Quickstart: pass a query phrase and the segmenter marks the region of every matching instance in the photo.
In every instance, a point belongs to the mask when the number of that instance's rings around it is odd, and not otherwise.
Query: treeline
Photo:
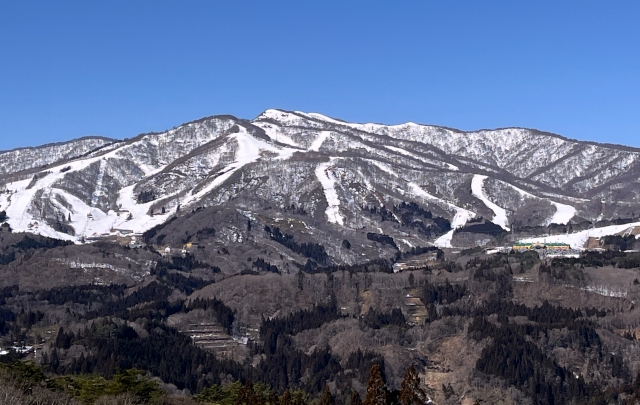
[[[0,288],[0,337],[12,332],[13,341],[21,340],[20,338],[22,334],[22,325],[17,321],[17,316],[7,305],[7,299],[19,294],[19,285],[14,285]],[[4,360],[1,356],[0,360]]]
[[[386,326],[394,326],[403,327],[407,326],[405,317],[404,316],[399,308],[395,308],[389,313],[382,313],[370,308],[363,318],[365,325],[373,329],[380,329]]]
[[[474,268],[477,270],[488,270],[492,269],[510,267],[510,264],[508,256],[503,254],[493,254],[483,258],[479,257],[474,257],[468,261],[465,265],[465,269],[470,269]]]
[[[315,394],[296,387],[288,387],[282,390],[278,390],[268,384],[261,382],[254,383],[251,379],[239,380],[221,385],[215,384],[205,387],[192,397],[198,403],[213,403],[223,405],[298,405],[316,404],[327,405],[348,403],[352,405],[373,404],[396,405],[422,405],[428,402],[428,398],[423,388],[417,371],[412,365],[406,370],[400,389],[393,390],[387,387],[383,363],[368,353],[363,354],[359,352],[356,356],[351,356],[347,364],[363,376],[362,381],[366,382],[366,393],[363,400],[358,392],[351,387],[336,387],[333,393],[326,382]],[[64,404],[71,403],[71,398],[77,399],[86,404],[102,403],[161,404],[175,404],[192,403],[184,397],[174,399],[168,397],[157,382],[145,375],[149,371],[138,369],[118,370],[111,379],[96,375],[78,374],[66,374],[58,376],[50,376],[43,368],[30,363],[15,362],[9,365],[0,365],[0,396],[13,400],[20,399],[21,403]]]
[[[263,344],[255,344],[250,346],[253,352],[265,356],[257,368],[262,376],[261,381],[267,382],[278,390],[283,390],[289,387],[299,387],[311,392],[319,392],[327,381],[334,379],[344,385],[348,385],[348,379],[342,374],[343,370],[338,359],[326,348],[314,351],[310,354],[304,353],[296,348],[291,336],[299,333],[305,330],[314,329],[341,317],[337,308],[335,299],[333,296],[328,304],[315,306],[310,310],[297,311],[286,317],[263,320],[259,332]],[[303,377],[306,373],[309,378],[303,383]]]
[[[46,290],[41,290],[34,293],[34,298],[40,301],[47,301],[53,305],[62,305],[69,302],[86,305],[90,305],[96,303],[100,303],[104,304],[122,298],[124,292],[127,287],[125,284],[113,284],[109,285],[84,285],[74,286],[56,287]]]
[[[144,232],[142,236],[145,243],[145,244],[149,244],[150,243],[152,238],[156,236],[157,234],[174,221],[177,220],[177,216],[172,216],[169,220],[163,223],[159,224],[148,230]],[[159,244],[163,243],[160,241],[158,241],[158,245]]]
[[[11,263],[19,257],[17,253],[28,253],[33,250],[42,249],[51,249],[64,246],[68,246],[72,242],[65,241],[44,237],[36,237],[24,236],[20,241],[4,248],[4,252],[0,254],[0,265],[6,265]]]
[[[22,310],[20,313],[16,313],[5,307],[0,307],[0,336],[10,334],[14,341],[24,341],[26,337],[25,331],[29,329],[43,320],[45,315],[43,312],[30,310],[26,311]]]
[[[384,245],[388,245],[394,247],[392,248],[398,249],[398,248],[394,240],[391,236],[384,234],[380,234],[368,232],[367,235],[367,239],[381,244],[384,246]]]
[[[311,329],[315,329],[325,324],[343,317],[338,310],[335,298],[333,296],[328,304],[314,305],[312,309],[308,310],[301,310],[294,312],[283,318],[275,318],[263,320],[259,331],[261,338],[265,341],[265,346],[272,350],[277,340],[278,335],[282,334],[295,335],[303,331]]]
[[[106,316],[115,316],[125,319],[135,319],[142,316],[148,316],[154,319],[161,319],[178,312],[187,312],[196,308],[201,308],[213,311],[219,323],[229,330],[233,320],[233,312],[219,300],[195,300],[185,306],[181,300],[171,303],[167,301],[170,295],[177,289],[188,294],[213,282],[191,277],[185,277],[178,273],[166,273],[159,276],[159,280],[150,283],[125,296],[127,286],[123,284],[105,285],[90,285],[55,287],[49,290],[41,290],[33,293],[33,298],[39,301],[47,301],[52,305],[63,305],[70,302],[87,306],[86,312],[80,317],[88,320]],[[12,286],[0,291],[0,303],[18,292]],[[1,308],[6,311],[9,309]]]
[[[606,316],[605,312],[594,308],[579,310],[554,306],[545,301],[541,306],[529,307],[506,300],[492,299],[483,306],[475,309],[467,331],[471,338],[479,341],[485,338],[492,338],[491,344],[483,350],[481,356],[476,365],[478,371],[500,377],[516,387],[532,398],[536,404],[557,404],[561,403],[594,404],[607,403],[600,388],[594,384],[587,384],[581,376],[576,377],[568,370],[560,366],[550,357],[545,354],[535,343],[540,338],[547,337],[550,329],[565,330],[564,343],[570,347],[583,353],[591,353],[597,362],[610,370],[612,377],[626,379],[628,374],[621,356],[605,352],[603,344],[598,334],[587,318],[595,316]],[[513,317],[524,317],[531,322],[525,323],[513,323],[508,319]],[[497,323],[488,321],[487,316],[497,314]]]
[[[560,328],[565,327],[571,328],[577,326],[577,321],[582,318],[599,317],[603,317],[607,315],[606,311],[590,308],[579,310],[552,305],[546,299],[541,306],[527,307],[526,305],[515,303],[509,300],[491,299],[482,306],[475,309],[473,315],[476,316],[487,316],[493,314],[504,317],[511,317],[522,316],[527,317],[530,321]]]
[[[617,235],[609,235],[604,237],[602,241],[604,246],[608,247],[613,250],[623,251],[628,250],[633,250],[635,247],[636,239],[635,235],[629,235],[625,236]]]
[[[475,223],[471,221],[462,227],[454,229],[454,234],[465,232],[473,233],[478,234],[485,234],[493,236],[498,237],[506,233],[503,228],[499,226],[488,220],[485,220],[484,223]]]
[[[492,337],[492,343],[482,351],[480,359],[476,362],[476,369],[483,373],[498,376],[519,389],[534,400],[535,404],[550,405],[567,403],[590,404],[605,403],[602,392],[595,384],[587,384],[582,376],[575,377],[570,371],[558,365],[556,361],[544,353],[532,342],[509,326],[504,324],[500,328],[480,317],[475,317],[469,328],[471,336]],[[473,334],[480,331],[480,335]]]
[[[109,296],[105,296],[106,299],[102,306],[95,310],[88,311],[84,316],[85,319],[92,319],[107,316],[117,316],[125,319],[129,318],[129,308],[136,306],[143,303],[156,303],[166,301],[173,291],[171,287],[161,284],[156,281],[154,281],[126,296],[113,301],[109,300]]]
[[[387,221],[398,222],[394,216],[392,212],[383,206],[378,208],[377,206],[373,206],[363,205],[362,210],[367,212],[373,215],[379,215],[382,222]]]
[[[18,285],[17,284],[13,285],[7,286],[0,288],[0,305],[5,305],[6,303],[6,299],[18,295],[20,290]]]
[[[186,272],[190,272],[196,269],[208,269],[215,273],[219,273],[222,271],[218,267],[210,265],[209,263],[198,261],[193,254],[187,253],[185,255],[179,256],[172,256],[169,260],[165,259],[162,259],[158,261],[152,274],[160,273],[167,270],[176,270]]]
[[[431,212],[424,209],[414,202],[402,202],[397,205],[393,205],[392,211],[383,206],[382,207],[363,205],[361,209],[370,214],[380,217],[381,222],[387,221],[399,223],[404,226],[416,229],[421,233],[430,236],[435,236],[443,234],[451,230],[451,226],[450,221],[445,218],[433,215]]]
[[[444,251],[437,247],[433,246],[423,247],[418,246],[414,246],[409,250],[401,253],[401,259],[407,259],[411,257],[420,255],[431,252],[436,252],[436,259],[441,261],[444,257]]]
[[[216,298],[212,299],[204,299],[198,298],[191,301],[184,309],[185,312],[196,309],[202,309],[213,312],[215,318],[218,324],[224,328],[228,334],[232,335],[232,327],[235,320],[235,316],[232,309]]]
[[[89,354],[63,362],[58,352],[61,347],[55,348],[45,360],[53,372],[60,374],[87,374],[96,373],[108,379],[112,378],[118,370],[125,370],[135,368],[146,370],[166,382],[174,384],[180,389],[186,388],[195,392],[220,381],[220,373],[230,374],[236,377],[246,377],[243,367],[231,361],[218,359],[214,355],[196,347],[188,336],[183,335],[176,330],[156,321],[150,320],[147,327],[145,337],[141,337],[133,328],[123,323],[119,324],[105,320],[94,322],[86,329],[76,334],[65,333],[59,344],[66,346],[81,345],[87,348]]]
[[[320,273],[331,273],[341,271],[345,271],[351,273],[373,273],[377,272],[388,273],[393,273],[393,268],[390,262],[384,259],[376,259],[360,264],[348,265],[340,264],[342,265],[320,266],[307,272]]]
[[[552,264],[560,265],[577,266],[582,268],[587,267],[597,267],[612,266],[620,268],[640,268],[640,253],[627,253],[615,250],[608,250],[604,251],[585,251],[577,258],[554,258]]]
[[[583,266],[572,265],[563,260],[553,259],[550,266],[543,262],[540,266],[538,270],[540,274],[548,273],[553,279],[560,280],[563,284],[577,282],[581,283],[587,280],[587,276],[583,270]]]
[[[11,263],[16,260],[16,257],[15,252],[11,251],[11,252],[3,254],[0,254],[0,265],[6,265]]]
[[[138,204],[143,204],[148,203],[155,200],[157,198],[155,192],[150,190],[151,191],[144,191],[140,192],[137,196],[137,200]]]
[[[347,363],[351,370],[346,371],[328,349],[317,350],[309,354],[297,350],[290,336],[281,334],[273,351],[266,351],[263,358],[256,367],[240,364],[230,360],[217,358],[214,354],[199,348],[193,344],[190,338],[163,324],[152,319],[145,321],[144,334],[140,334],[132,327],[121,321],[105,320],[93,322],[91,326],[76,334],[61,329],[54,349],[49,356],[44,355],[44,360],[57,374],[97,374],[110,379],[119,371],[134,368],[146,370],[181,389],[187,388],[192,392],[202,392],[205,388],[221,383],[221,376],[230,375],[236,381],[262,381],[278,392],[297,388],[313,394],[319,393],[327,381],[334,381],[343,389],[351,388],[351,379],[356,378],[363,382],[365,376],[359,375],[361,370],[382,359],[377,355],[360,353],[350,356]],[[64,359],[65,347],[82,344],[87,351],[78,358]]]
[[[267,272],[279,273],[278,267],[277,266],[270,263],[261,258],[257,258],[252,264],[253,267]]]
[[[208,285],[215,283],[215,280],[205,280],[198,277],[191,277],[193,276],[186,277],[180,273],[163,271],[157,276],[168,285],[188,295]]]
[[[72,245],[72,242],[49,238],[45,237],[41,237],[33,238],[29,236],[26,236],[21,240],[12,246],[20,250],[25,251],[32,249],[54,249],[54,248]]]
[[[329,257],[325,250],[324,246],[316,243],[299,243],[294,240],[294,236],[290,234],[284,234],[280,231],[279,227],[271,228],[269,226],[265,226],[265,232],[269,233],[270,239],[281,244],[294,252],[313,260],[321,265],[326,265]]]
[[[166,397],[167,393],[161,389],[159,384],[146,376],[146,371],[134,369],[118,371],[114,377],[108,380],[94,375],[74,375],[52,376],[42,367],[38,366],[31,362],[16,361],[9,364],[0,364],[0,396],[4,405],[36,404],[43,405],[76,404],[80,403],[89,404],[99,403],[106,404],[124,403],[133,404],[155,404],[162,403],[168,405],[174,403]]]
[[[429,283],[425,284],[421,291],[420,296],[421,301],[426,305],[433,304],[450,304],[455,302],[467,295],[468,291],[465,285],[460,284],[452,285],[447,278],[444,285],[437,285]]]
[[[445,218],[438,216],[434,216],[431,212],[424,209],[414,202],[403,202],[398,205],[394,205],[393,210],[395,214],[400,216],[403,225],[418,229],[418,231],[426,235],[433,235],[435,236],[443,234],[451,230],[451,222]],[[429,221],[427,224],[419,218]]]

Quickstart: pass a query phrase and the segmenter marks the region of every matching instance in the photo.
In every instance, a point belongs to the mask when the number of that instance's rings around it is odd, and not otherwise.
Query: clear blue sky
[[[394,124],[409,121],[454,127],[466,130],[512,126],[537,128],[573,138],[640,146],[640,1],[634,1],[357,1],[353,0],[239,1],[97,1],[26,1],[0,0],[0,150],[93,135],[123,138],[150,131],[158,131],[208,115],[228,114],[251,119],[269,107],[321,113],[351,121]]]

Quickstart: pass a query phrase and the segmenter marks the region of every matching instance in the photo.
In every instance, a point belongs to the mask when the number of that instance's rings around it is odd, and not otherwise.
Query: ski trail
[[[309,148],[308,151],[313,151],[318,152],[320,148],[325,141],[329,136],[330,135],[330,131],[321,131],[317,138],[315,139]]]
[[[439,247],[452,248],[451,242],[453,235],[455,229],[465,225],[471,218],[475,217],[476,214],[470,211],[457,206],[437,197],[432,195],[424,190],[418,185],[412,182],[408,182],[407,185],[409,186],[411,193],[424,199],[435,203],[439,205],[443,205],[447,207],[447,209],[455,211],[454,217],[451,222],[451,230],[434,241],[434,244]],[[400,177],[388,165],[374,160],[370,160],[373,164],[382,170],[396,177]]]
[[[344,219],[339,210],[340,206],[340,202],[335,186],[336,179],[331,169],[332,165],[331,162],[320,163],[316,168],[315,173],[317,178],[321,184],[328,204],[328,206],[325,212],[328,222],[340,225],[344,225]]]
[[[504,183],[507,184],[520,194],[523,197],[527,197],[541,200],[545,200],[549,202],[556,207],[556,211],[551,218],[547,219],[546,224],[547,226],[553,223],[562,224],[566,225],[575,216],[576,212],[576,208],[569,205],[556,202],[547,198],[543,198],[535,196],[509,183]]]
[[[494,216],[491,221],[506,230],[509,231],[507,214],[505,209],[492,202],[487,196],[484,191],[484,183],[488,176],[475,174],[473,178],[471,184],[472,195],[481,200],[487,207],[493,211]]]

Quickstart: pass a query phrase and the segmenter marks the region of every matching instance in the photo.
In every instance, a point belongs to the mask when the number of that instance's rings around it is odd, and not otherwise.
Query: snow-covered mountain
[[[102,147],[115,141],[116,140],[100,137],[87,137],[68,142],[51,144],[33,148],[21,148],[8,151],[0,151],[0,175],[26,171],[30,169],[41,168],[54,163],[79,157],[87,153]]]
[[[455,234],[437,218],[448,220],[454,229],[486,218],[503,229],[536,232],[551,224],[571,224],[578,229],[583,222],[636,217],[640,192],[640,149],[581,142],[529,129],[515,128],[469,132],[411,123],[393,126],[349,123],[313,113],[267,110],[250,122],[230,116],[214,116],[188,123],[162,133],[146,134],[124,141],[94,138],[0,153],[0,211],[6,211],[9,223],[15,231],[27,231],[57,238],[79,241],[111,233],[118,228],[140,233],[198,207],[219,206],[232,207],[248,219],[260,214],[278,222],[291,213],[308,218],[304,222],[309,235],[325,232],[334,236],[365,231],[391,235],[403,249],[434,242],[441,246],[451,246]]]

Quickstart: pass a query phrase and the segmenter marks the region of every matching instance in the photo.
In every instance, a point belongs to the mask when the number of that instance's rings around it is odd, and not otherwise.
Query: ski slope
[[[471,184],[472,195],[481,200],[487,207],[493,211],[494,217],[490,220],[497,225],[508,231],[509,231],[507,214],[505,209],[492,202],[486,195],[484,191],[484,182],[488,177],[484,175],[479,175],[475,174],[473,178]]]
[[[328,206],[325,211],[328,222],[340,225],[344,225],[344,218],[340,212],[340,201],[335,187],[336,179],[331,169],[332,167],[332,161],[318,164],[315,174],[319,182],[321,183]]]
[[[577,249],[583,248],[590,237],[600,238],[606,236],[619,234],[631,229],[632,228],[640,226],[640,222],[621,225],[615,225],[591,229],[569,234],[553,235],[542,237],[530,238],[522,239],[521,242],[530,243],[564,243],[569,244],[572,248]]]

